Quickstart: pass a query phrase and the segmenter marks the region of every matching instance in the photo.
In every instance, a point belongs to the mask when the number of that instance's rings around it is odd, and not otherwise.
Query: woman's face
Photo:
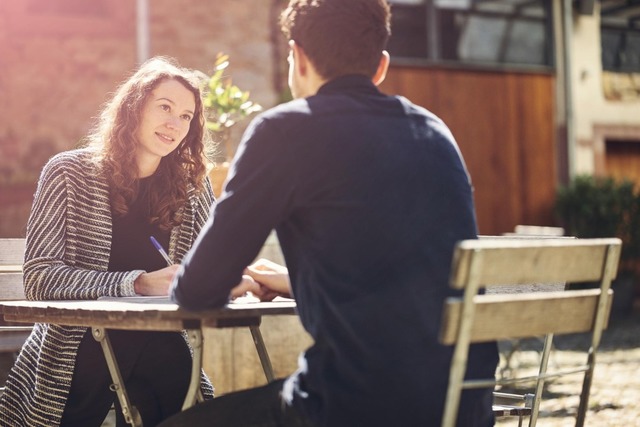
[[[136,151],[136,159],[138,166],[140,178],[152,175],[159,165],[161,158],[171,153],[187,135],[195,110],[195,99],[193,93],[176,80],[168,79],[161,82],[151,93],[142,109],[140,125],[136,134],[138,145]]]

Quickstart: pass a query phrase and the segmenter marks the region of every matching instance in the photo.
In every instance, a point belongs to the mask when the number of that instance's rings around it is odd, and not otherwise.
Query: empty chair
[[[22,266],[24,257],[25,245],[25,239],[13,238],[0,238],[0,301],[17,300],[25,299],[23,284]],[[31,331],[31,326],[8,325],[0,318],[0,352],[5,353],[12,353],[16,354],[21,348],[24,342]],[[4,387],[0,387],[0,392],[4,391]]]
[[[516,225],[513,234],[520,235],[545,236],[564,236],[564,228],[560,227],[547,226],[525,225]]]
[[[501,405],[494,406],[495,415],[512,415],[511,407],[517,415],[530,415],[529,425],[534,426],[537,421],[541,394],[546,380],[569,374],[584,373],[576,426],[583,426],[585,418],[595,361],[603,330],[607,325],[612,297],[611,281],[616,275],[622,242],[616,238],[604,239],[486,239],[461,241],[455,249],[452,268],[451,287],[463,290],[463,297],[449,298],[445,303],[441,333],[442,344],[455,345],[442,427],[454,427],[461,393],[463,389],[506,385],[526,381],[535,381],[535,387],[524,396],[525,407],[518,408]],[[464,381],[470,343],[519,338],[546,336],[545,347],[550,346],[553,334],[588,332],[591,338],[590,347],[585,354],[585,365],[548,370],[548,349],[543,352],[537,375],[524,378],[494,379]],[[598,282],[598,288],[577,290],[573,289],[545,292],[500,293],[481,294],[486,287],[515,286],[529,287],[532,283],[576,283],[581,282]]]

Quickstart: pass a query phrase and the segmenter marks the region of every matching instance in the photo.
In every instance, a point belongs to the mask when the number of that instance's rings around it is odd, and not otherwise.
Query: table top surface
[[[6,321],[36,323],[52,323],[73,326],[94,326],[121,329],[178,330],[202,326],[223,327],[241,326],[258,323],[263,315],[288,315],[295,314],[296,305],[294,300],[280,298],[271,302],[260,302],[253,299],[239,299],[221,308],[199,311],[188,311],[169,301],[167,297],[124,297],[93,300],[53,301],[0,301],[0,311]]]

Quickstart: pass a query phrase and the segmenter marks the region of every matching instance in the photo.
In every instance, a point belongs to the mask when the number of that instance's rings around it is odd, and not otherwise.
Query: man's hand
[[[249,291],[257,297],[262,293],[261,287],[251,276],[247,275],[243,275],[241,282],[232,289],[230,295],[231,299],[245,296]]]
[[[249,276],[259,284],[261,289],[259,293],[253,292],[263,301],[269,301],[277,296],[292,297],[290,282],[287,268],[281,265],[266,259],[261,259],[246,268],[244,274]]]

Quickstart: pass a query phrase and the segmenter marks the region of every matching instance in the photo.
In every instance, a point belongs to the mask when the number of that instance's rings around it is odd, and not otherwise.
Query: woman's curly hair
[[[152,91],[164,80],[176,80],[193,93],[195,100],[195,112],[187,135],[174,151],[162,158],[158,169],[155,173],[150,194],[150,222],[167,231],[182,222],[182,208],[188,200],[188,190],[203,191],[207,170],[205,156],[211,142],[211,137],[205,126],[205,119],[201,88],[206,76],[199,72],[180,67],[173,59],[165,57],[154,57],[146,62],[128,79],[121,84],[110,101],[106,104],[99,117],[98,124],[88,138],[88,146],[93,149],[94,159],[101,174],[107,178],[110,188],[111,209],[114,216],[124,216],[138,194],[138,169],[134,153],[138,144],[135,136],[141,121],[141,112]]]

